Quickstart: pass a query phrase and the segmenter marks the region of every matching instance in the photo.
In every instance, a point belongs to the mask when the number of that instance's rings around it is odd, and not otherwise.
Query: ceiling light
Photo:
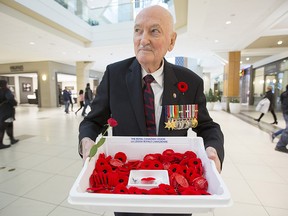
[[[248,57],[245,59],[248,61],[251,59]]]
[[[47,75],[45,74],[42,75],[42,80],[45,81],[47,80]]]
[[[28,43],[31,45],[35,45],[35,43],[33,42]]]
[[[231,21],[226,21],[227,26],[228,25],[232,23]]]
[[[284,42],[280,40],[276,43],[279,45],[280,45]]]
[[[217,43],[220,41],[216,39],[215,38],[214,42]]]
[[[240,61],[240,64],[242,64],[242,61]]]

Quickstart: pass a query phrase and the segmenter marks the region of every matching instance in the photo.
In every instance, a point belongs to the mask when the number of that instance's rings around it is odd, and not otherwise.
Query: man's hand
[[[81,140],[83,159],[83,164],[84,164],[87,158],[88,157],[89,157],[90,150],[95,143],[94,141],[87,137],[86,137]]]
[[[221,163],[217,154],[217,152],[215,148],[211,147],[207,147],[206,149],[206,153],[209,159],[213,160],[215,163],[217,169],[220,174],[221,171]]]

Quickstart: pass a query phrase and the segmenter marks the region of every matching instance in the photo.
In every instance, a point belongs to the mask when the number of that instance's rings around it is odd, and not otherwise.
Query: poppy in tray
[[[123,152],[117,152],[114,156],[110,155],[106,155],[103,153],[99,154],[94,170],[89,178],[90,186],[86,192],[95,193],[133,194],[164,195],[210,195],[207,191],[208,187],[208,183],[203,174],[204,173],[201,159],[192,151],[187,151],[183,153],[175,152],[171,149],[167,149],[161,153],[149,154],[145,155],[142,160],[127,160],[127,155]]]

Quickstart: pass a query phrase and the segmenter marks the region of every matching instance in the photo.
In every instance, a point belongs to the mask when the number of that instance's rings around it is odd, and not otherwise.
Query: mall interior
[[[237,0],[212,1],[208,0],[45,0],[32,1],[20,0],[0,0],[0,51],[0,79],[6,80],[18,103],[14,125],[14,133],[19,142],[9,148],[0,150],[0,216],[21,215],[26,216],[88,216],[92,215],[113,216],[113,207],[100,207],[90,203],[83,204],[69,202],[71,189],[83,168],[83,162],[78,153],[78,129],[83,117],[75,112],[79,107],[78,93],[89,82],[94,95],[108,64],[133,56],[133,20],[140,10],[151,5],[158,4],[168,9],[174,17],[177,38],[175,48],[165,58],[168,62],[189,68],[204,80],[204,92],[207,97],[207,108],[213,120],[219,124],[224,134],[225,158],[220,176],[227,200],[220,196],[212,205],[204,204],[184,211],[197,216],[288,216],[288,174],[287,170],[288,154],[273,150],[279,138],[271,139],[271,133],[286,127],[281,111],[280,96],[288,83],[288,2],[284,0],[252,0],[248,2]],[[270,112],[266,113],[260,122],[253,120],[261,115],[255,108],[264,95],[268,86],[272,86],[278,124],[271,124],[274,118]],[[62,92],[66,86],[72,93],[73,105],[68,115],[64,111]],[[5,135],[3,144],[9,144],[9,138]],[[156,213],[157,205],[149,209]],[[112,197],[108,206],[114,202]],[[143,212],[150,212],[145,207]]]

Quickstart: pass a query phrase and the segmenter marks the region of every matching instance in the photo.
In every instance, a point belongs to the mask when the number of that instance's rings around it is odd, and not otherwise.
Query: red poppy
[[[112,156],[108,155],[110,156],[106,157],[106,161],[109,163],[112,158]]]
[[[186,151],[184,154],[184,158],[188,157],[189,158],[195,158],[198,156],[192,151]]]
[[[175,176],[175,179],[178,184],[182,187],[186,188],[190,185],[189,184],[186,178],[182,175],[177,173]]]
[[[118,173],[114,172],[111,172],[107,174],[107,179],[108,177],[107,182],[107,184],[112,187],[115,187],[119,182],[119,177]]]
[[[191,167],[195,167],[199,165],[202,165],[201,159],[197,158],[191,158],[188,163],[188,166]]]
[[[139,164],[142,162],[139,160],[130,160],[125,164],[127,168],[130,168],[130,170],[133,169],[137,169]]]
[[[164,162],[163,163],[163,169],[165,170],[169,170],[169,168],[171,165],[171,163],[167,161],[166,161]]]
[[[145,160],[147,161],[144,161],[141,163],[139,168],[142,169],[146,170],[149,169],[150,169],[151,163],[151,161],[149,160]]]
[[[167,195],[167,194],[163,189],[159,188],[152,188],[147,192],[151,195]]]
[[[179,91],[183,93],[187,91],[188,89],[188,84],[185,82],[179,82],[177,85]]]
[[[142,193],[141,189],[140,189],[136,187],[131,187],[128,189],[128,193],[131,194],[141,194]]]
[[[175,190],[172,186],[165,184],[160,184],[159,187],[161,189],[164,191],[169,195],[176,195],[176,191]]]
[[[94,193],[106,193],[129,194],[172,195],[210,195],[207,191],[208,187],[208,182],[203,176],[203,168],[201,159],[192,151],[186,151],[184,154],[176,152],[172,149],[167,149],[160,154],[158,153],[144,155],[143,161],[139,160],[133,160],[127,161],[127,155],[123,152],[117,152],[113,159],[110,155],[106,157],[104,153],[99,155],[98,159],[95,164],[95,168],[89,179],[89,188],[87,188],[87,192]],[[135,187],[126,188],[130,172],[133,169],[168,170],[170,185],[161,184],[157,187],[148,190]],[[141,178],[141,184],[152,184],[155,179],[152,175],[151,177],[147,177]]]
[[[143,159],[144,161],[149,160],[157,160],[158,159],[156,155],[154,154],[148,154],[146,155],[145,155]]]
[[[183,154],[179,153],[174,153],[173,158],[173,162],[176,163],[180,163],[183,158]]]
[[[163,170],[163,168],[164,168],[162,163],[160,161],[156,160],[152,160],[148,162],[150,162],[150,163],[148,168],[154,170]]]
[[[184,174],[183,171],[183,169],[181,165],[177,164],[172,164],[169,168],[168,173],[169,171],[169,174],[175,173]]]
[[[162,155],[164,156],[173,155],[174,154],[174,150],[172,149],[165,149],[167,150],[163,151]]]
[[[184,166],[188,166],[189,158],[187,158],[183,157],[185,158],[181,160],[179,164],[180,165]]]
[[[117,152],[114,157],[114,159],[118,159],[122,161],[124,164],[126,162],[127,158],[126,154],[123,152]]]
[[[139,189],[139,194],[141,194],[145,195],[149,194],[149,191],[145,189]]]
[[[124,175],[119,174],[121,175],[118,176],[118,183],[120,183],[126,186],[128,183],[128,176]]]
[[[200,176],[201,177],[198,177],[193,180],[193,184],[196,190],[205,190],[205,192],[208,188],[208,182],[204,177]]]
[[[113,193],[118,194],[128,194],[128,190],[126,186],[123,184],[120,184],[116,185],[116,186],[113,191]]]
[[[182,195],[201,195],[201,191],[197,191],[193,186],[190,186],[186,188],[179,188],[179,193]]]
[[[89,179],[89,183],[90,187],[96,187],[96,183],[94,179],[94,175],[92,174]]]
[[[108,166],[106,165],[110,166],[109,165],[105,158],[99,158],[96,163],[95,168],[97,171],[101,169],[102,171],[103,167],[104,166]]]
[[[112,159],[111,158],[110,163],[113,167],[119,167],[123,166],[124,163],[120,160],[118,159]]]
[[[110,125],[108,126],[115,127],[119,124],[118,123],[115,119],[111,118],[110,117],[107,121],[107,123]]]
[[[106,189],[102,186],[98,187],[94,187],[88,188],[85,190],[90,193],[96,193],[104,189]]]
[[[106,157],[104,153],[100,153],[98,157],[98,159],[102,158],[106,159],[104,158]]]
[[[100,166],[97,168],[97,172],[100,173],[104,173],[105,174],[112,171],[112,167],[108,164],[102,166]]]

